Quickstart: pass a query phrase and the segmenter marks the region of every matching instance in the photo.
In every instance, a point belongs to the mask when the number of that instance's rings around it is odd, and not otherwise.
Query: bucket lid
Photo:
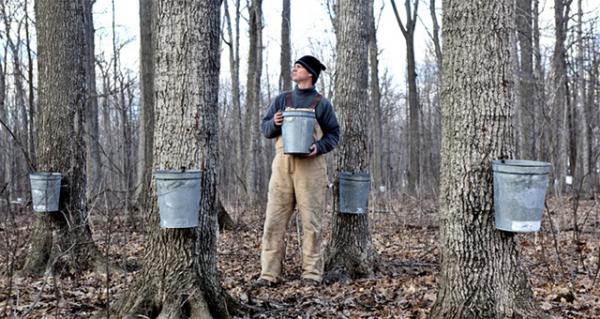
[[[198,170],[184,170],[186,171],[178,170],[161,170],[153,172],[155,179],[160,180],[183,180],[200,179],[202,171]]]
[[[535,175],[546,174],[550,173],[551,163],[541,161],[521,160],[493,160],[492,163],[492,170],[495,172],[505,173],[522,174]]]
[[[29,175],[30,179],[41,180],[50,180],[61,179],[61,173],[57,172],[36,172],[34,173],[30,173]]]
[[[339,179],[364,182],[370,182],[370,176],[369,172],[358,172],[354,173],[345,171],[341,171],[339,175]]]

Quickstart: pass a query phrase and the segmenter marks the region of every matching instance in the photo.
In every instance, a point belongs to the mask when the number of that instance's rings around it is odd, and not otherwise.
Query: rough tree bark
[[[146,211],[149,209],[150,191],[150,186],[152,174],[153,152],[154,108],[154,91],[153,87],[154,65],[154,54],[152,21],[154,0],[139,0],[140,33],[140,116],[138,152],[139,159],[138,166],[137,194],[135,196],[137,202],[137,206],[140,211]]]
[[[279,87],[279,91],[286,91],[291,89],[291,52],[290,35],[291,17],[290,10],[290,0],[282,0],[282,11],[281,34],[280,68]]]
[[[89,97],[87,60],[89,56],[81,43],[86,43],[86,12],[90,7],[79,1],[66,1],[40,0],[35,2],[36,25],[38,44],[39,117],[37,123],[38,142],[37,147],[39,171],[62,173],[60,201],[60,212],[36,214],[36,221],[23,268],[24,272],[40,274],[50,267],[56,273],[75,273],[84,269],[100,266],[101,257],[91,237],[91,233],[87,220],[86,183],[86,145],[84,136],[86,104]]]
[[[335,96],[334,104],[338,111],[341,129],[343,133],[337,152],[337,166],[339,171],[364,172],[369,170],[368,134],[368,44],[370,31],[369,20],[364,18],[372,13],[373,1],[337,0],[336,20],[337,58],[336,65]],[[355,278],[371,276],[377,268],[378,255],[373,244],[370,233],[367,213],[354,215],[339,213],[339,194],[337,188],[333,195],[334,214],[332,220],[332,236],[325,250],[325,281],[340,280],[346,277]]]
[[[406,26],[402,21],[396,7],[395,1],[391,0],[392,5],[398,24],[406,42],[407,60],[407,70],[409,113],[409,154],[408,179],[408,192],[414,194],[420,186],[420,172],[421,168],[420,163],[420,157],[421,147],[419,121],[419,109],[420,107],[416,80],[417,79],[414,40],[415,29],[417,24],[418,5],[419,1],[415,0],[411,7],[410,0],[405,0],[406,20]]]
[[[533,301],[533,295],[520,260],[518,248],[513,234],[494,229],[494,221],[491,166],[491,160],[512,157],[514,151],[512,126],[513,104],[513,81],[510,42],[509,38],[513,32],[513,0],[475,2],[444,0],[443,5],[443,43],[444,53],[442,103],[443,128],[440,203],[440,246],[442,254],[439,291],[430,318],[534,318],[541,317]]]
[[[159,229],[159,215],[155,199],[152,203],[148,216],[149,230],[143,267],[119,308],[119,315],[132,318],[142,316],[164,318],[228,318],[234,307],[220,285],[216,265],[217,217],[216,182],[218,167],[218,113],[220,6],[219,0],[174,2],[166,0],[156,1],[153,31],[155,36],[155,72],[154,77],[155,117],[153,169],[176,169],[183,167],[190,169],[204,169],[202,184],[202,199],[198,228],[180,229]]]

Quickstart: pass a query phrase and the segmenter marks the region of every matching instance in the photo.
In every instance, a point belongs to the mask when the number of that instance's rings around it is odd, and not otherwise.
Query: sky
[[[320,43],[334,42],[335,37],[331,29],[331,23],[323,0],[291,0],[291,26],[292,60],[309,53],[325,61],[327,53],[313,50]],[[404,83],[406,64],[405,42],[397,23],[389,0],[375,0],[374,10],[378,24],[378,46],[380,50],[380,74],[387,68],[397,84]],[[130,41],[122,50],[123,63],[133,70],[138,70],[139,42],[139,0],[115,0],[115,14],[118,42]],[[263,32],[264,58],[268,65],[268,72],[272,84],[276,86],[279,66],[281,11],[282,0],[263,0],[264,26]],[[97,42],[96,48],[98,54],[102,51],[112,52],[111,33],[111,0],[97,0],[94,7]],[[419,18],[415,33],[415,48],[417,63],[422,63],[426,60],[427,49],[431,42],[429,34],[427,30],[431,30],[431,20],[429,12],[429,0],[420,0],[419,9]],[[540,7],[542,11],[542,44],[550,49],[553,42],[553,0],[541,0]],[[240,54],[241,62],[241,79],[245,79],[245,65],[247,49],[247,22],[242,18],[240,22],[241,26]],[[228,48],[223,44],[221,69],[222,77],[228,77]],[[587,12],[595,11],[592,15],[597,16],[600,5],[596,0],[583,0]],[[405,22],[404,1],[396,0],[397,6],[403,22]],[[437,0],[438,21],[441,25],[441,0]],[[244,7],[246,1],[242,0],[242,15],[247,17]],[[572,13],[576,10],[576,1],[573,2]],[[229,8],[233,10],[230,0]]]
[[[315,55],[324,61],[327,57],[321,57],[311,48],[318,47],[318,43],[334,42],[335,37],[332,30],[330,19],[325,6],[321,0],[291,0],[291,18],[292,60],[306,54]],[[403,79],[405,71],[405,52],[404,39],[398,26],[389,1],[375,0],[375,15],[381,14],[378,29],[378,41],[381,53],[380,70],[388,68],[396,79]],[[122,55],[125,65],[134,70],[138,69],[139,53],[139,2],[130,0],[115,0],[115,14],[118,42],[131,41],[123,48]],[[279,68],[280,33],[282,0],[263,0],[264,26],[263,32],[264,56],[264,61],[268,61],[269,75],[273,78],[272,82],[275,86]],[[112,52],[111,33],[111,0],[97,0],[94,8],[97,43],[97,54],[104,50],[108,56]],[[241,19],[241,29],[240,51],[241,57],[241,79],[245,78],[245,64],[248,45],[247,36],[246,21]],[[228,71],[228,48],[224,44],[221,66],[221,71],[224,76]],[[424,23],[429,24],[428,1],[421,3],[419,9],[422,13]],[[428,35],[420,22],[417,27],[415,39],[425,39]],[[427,44],[425,41],[416,41],[417,52],[425,52]],[[403,2],[398,0],[398,8],[403,15]],[[417,60],[422,61],[422,54],[417,54]],[[243,15],[247,17],[247,13],[243,11]],[[242,1],[242,8],[246,1]],[[230,1],[230,10],[233,9]]]

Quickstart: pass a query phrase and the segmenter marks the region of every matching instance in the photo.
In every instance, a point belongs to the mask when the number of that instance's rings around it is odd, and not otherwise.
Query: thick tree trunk
[[[500,158],[511,158],[513,154],[512,118],[513,110],[513,81],[509,37],[513,31],[513,0],[478,2],[445,0],[443,6],[444,85],[442,98],[443,112],[443,130],[440,205],[440,222],[442,261],[440,275],[440,286],[436,301],[431,312],[431,318],[535,318],[540,316],[533,300],[526,273],[521,264],[517,245],[513,234],[497,230],[494,226],[491,161]]]
[[[279,87],[279,91],[286,91],[291,89],[291,55],[290,32],[291,21],[290,6],[290,0],[282,0],[282,13],[281,36],[280,68]]]
[[[154,73],[154,46],[152,41],[153,37],[153,12],[154,0],[139,0],[140,18],[140,73],[141,77],[140,84],[140,116],[138,154],[139,158],[138,162],[137,189],[136,199],[138,208],[142,211],[149,211],[150,190],[150,186],[152,174],[153,154],[154,106],[154,91],[153,87]]]
[[[362,18],[372,13],[373,1],[340,0],[336,20],[337,57],[336,66],[335,99],[334,104],[338,110],[340,121],[341,130],[344,134],[341,139],[337,153],[337,161],[338,171],[359,172],[369,172],[368,133],[369,128],[368,121],[368,45],[370,30],[369,19]],[[334,214],[332,220],[332,232],[331,239],[325,250],[325,274],[324,279],[328,281],[342,279],[346,277],[354,278],[367,277],[373,274],[377,267],[378,255],[373,245],[370,233],[367,213],[355,215],[339,213],[339,195],[337,187],[333,195],[334,206]]]
[[[159,229],[159,214],[155,199],[150,207],[148,222],[149,230],[143,267],[119,308],[120,316],[143,316],[163,318],[228,318],[234,307],[227,307],[229,298],[220,286],[216,265],[217,217],[216,187],[216,174],[218,170],[218,105],[220,18],[220,0],[197,2],[188,1],[174,2],[162,0],[155,3],[156,16],[153,30],[155,37],[155,73],[154,77],[155,117],[153,169],[176,169],[183,167],[190,169],[204,169],[202,184],[202,200],[198,228],[180,229]],[[204,22],[198,26],[197,21]]]
[[[86,10],[92,9],[81,2],[42,0],[35,3],[38,48],[39,118],[37,122],[38,141],[37,150],[39,157],[39,171],[62,173],[60,204],[60,213],[37,213],[36,224],[29,245],[29,250],[25,260],[24,271],[38,274],[50,268],[57,272],[73,273],[96,266],[100,255],[92,240],[90,229],[87,223],[86,188],[86,146],[84,134],[85,125],[86,101],[89,97],[87,60],[89,56],[81,43],[86,43]]]

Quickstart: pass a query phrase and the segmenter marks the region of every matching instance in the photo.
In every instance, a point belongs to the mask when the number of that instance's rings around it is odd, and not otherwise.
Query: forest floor
[[[371,214],[370,221],[374,244],[380,254],[382,266],[373,278],[315,286],[305,286],[300,282],[301,258],[295,222],[290,225],[284,272],[286,281],[277,287],[253,289],[252,285],[260,271],[260,242],[263,218],[261,214],[245,214],[238,220],[246,226],[237,230],[221,232],[219,240],[219,267],[222,273],[222,283],[232,296],[256,310],[238,318],[426,318],[436,297],[439,267],[438,231],[434,203],[407,199],[401,203]],[[529,276],[537,303],[553,318],[600,318],[600,279],[598,275],[600,263],[600,203],[599,199],[581,201],[577,209],[578,231],[574,230],[574,200],[567,198],[548,200],[549,213],[545,212],[542,232],[517,235],[524,268],[529,270]],[[135,271],[100,273],[89,272],[67,277],[56,278],[50,275],[39,277],[22,276],[11,270],[14,261],[22,258],[33,220],[31,214],[23,213],[9,222],[5,213],[0,220],[0,318],[77,318],[102,317],[112,307],[132,281]],[[143,232],[134,230],[124,222],[99,214],[91,219],[94,237],[103,252],[117,265],[126,266],[140,261],[143,253]],[[326,240],[329,233],[329,216],[324,227]]]

